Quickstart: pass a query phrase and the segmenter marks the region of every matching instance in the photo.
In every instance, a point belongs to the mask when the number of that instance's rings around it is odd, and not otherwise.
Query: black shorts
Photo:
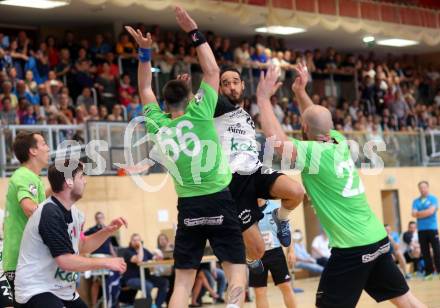
[[[322,274],[318,289],[316,296],[316,306],[321,307],[348,308],[355,307],[360,297],[363,289],[378,302],[388,300],[403,295],[408,292],[409,288],[404,277],[394,262],[390,252],[390,243],[387,237],[376,243],[369,245],[350,248],[333,248],[331,252],[331,256]]]
[[[4,280],[0,281],[0,307],[13,307],[13,300],[12,293],[11,289],[7,280]]]
[[[184,198],[178,198],[178,224],[175,241],[174,257],[175,261],[175,267],[179,269],[198,269],[208,239],[214,253],[221,263],[225,261],[236,264],[245,264],[245,250],[241,232],[237,216],[237,209],[229,189],[209,195]]]
[[[275,170],[263,166],[252,174],[247,175],[243,175],[236,173],[233,174],[232,180],[229,186],[230,190],[238,208],[238,217],[240,221],[242,231],[244,231],[264,217],[258,206],[257,200],[258,198],[267,199],[273,199],[270,193],[272,186],[277,178],[283,174]]]
[[[87,305],[83,302],[81,298],[77,298],[76,300],[70,301],[66,301],[59,298],[52,293],[46,292],[48,293],[43,293],[33,296],[26,304],[22,304],[18,307],[23,308],[39,308],[43,307],[58,308],[87,308]]]
[[[280,247],[266,251],[262,259],[264,267],[264,272],[260,274],[249,273],[249,286],[257,288],[260,287],[266,287],[268,278],[268,271],[270,271],[275,285],[290,281],[291,277],[288,268],[285,256],[282,248]]]

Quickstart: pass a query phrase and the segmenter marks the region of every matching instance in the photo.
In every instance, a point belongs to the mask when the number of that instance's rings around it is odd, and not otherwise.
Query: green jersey
[[[3,267],[4,271],[15,271],[18,260],[20,245],[25,226],[28,220],[20,204],[23,199],[28,198],[37,204],[42,203],[46,198],[44,185],[40,177],[26,167],[20,167],[14,172],[9,181],[8,189],[6,197],[6,201],[4,225],[3,261]]]
[[[167,168],[174,181],[176,192],[179,197],[190,197],[211,194],[221,191],[229,185],[232,176],[226,159],[221,149],[213,118],[218,98],[217,92],[209,85],[202,81],[199,91],[189,103],[183,115],[172,120],[169,114],[164,113],[157,104],[148,104],[143,108],[146,119],[146,129],[149,134],[154,134],[153,138],[155,146],[150,154],[151,158],[159,162]]]
[[[312,141],[303,141],[292,139],[297,149],[297,156],[295,168],[301,170],[301,175],[304,186],[315,210],[316,214],[329,238],[330,247],[345,248],[367,245],[374,243],[386,237],[386,232],[383,225],[370,208],[364,192],[364,187],[353,162],[347,142],[344,136],[336,131],[331,130],[330,136],[336,143],[327,143]]]

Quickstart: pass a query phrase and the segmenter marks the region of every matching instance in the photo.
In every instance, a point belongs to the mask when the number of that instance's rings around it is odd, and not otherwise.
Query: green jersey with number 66
[[[232,177],[228,164],[221,149],[213,118],[218,98],[217,92],[208,84],[202,81],[199,91],[189,103],[183,115],[172,120],[169,114],[162,112],[158,104],[147,104],[144,108],[147,132],[151,135],[155,145],[150,154],[150,158],[164,165],[174,180],[176,192],[179,197],[188,197],[206,195],[221,191],[229,185]]]
[[[353,162],[347,142],[344,136],[337,131],[331,130],[330,135],[334,142],[301,141],[293,139],[297,152],[295,168],[301,170],[301,175],[304,186],[320,221],[329,238],[330,246],[337,248],[347,248],[371,244],[383,239],[387,235],[383,225],[370,208],[364,192],[364,187]]]

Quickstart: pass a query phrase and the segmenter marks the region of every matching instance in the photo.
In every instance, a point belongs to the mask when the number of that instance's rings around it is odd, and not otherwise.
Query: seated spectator
[[[27,102],[26,101],[25,109],[24,113],[22,113],[20,124],[25,125],[36,125],[37,123],[37,118],[34,110],[34,106],[31,104]]]
[[[107,120],[110,121],[124,121],[124,119],[121,105],[117,104],[115,105],[114,105],[112,109],[112,112],[109,116],[108,114]]]
[[[1,111],[0,109],[0,125],[14,125],[19,124],[19,119],[16,111],[12,106],[10,97],[5,97],[1,100],[1,104],[3,107]]]
[[[275,95],[273,95],[270,100],[273,108],[274,110],[275,115],[281,124],[284,118],[284,112],[280,105],[279,105],[278,101],[278,97]]]
[[[197,301],[199,298],[202,288],[202,287],[206,289],[210,294],[214,301],[218,299],[220,297],[219,296],[211,286],[209,283],[203,270],[199,270],[196,277],[192,292],[191,299],[191,303],[190,307],[201,307],[202,303]]]
[[[0,95],[0,100],[2,100],[5,98],[9,98],[10,100],[11,106],[12,108],[16,108],[18,105],[18,99],[16,95],[12,92],[13,86],[12,88],[12,84],[10,80],[5,80],[2,85],[2,92]]]
[[[140,272],[138,264],[145,261],[151,260],[156,258],[153,254],[143,247],[142,240],[139,234],[134,233],[131,237],[129,246],[124,256],[124,259],[127,264],[127,269],[123,276],[124,284],[129,287],[137,290],[141,290]],[[145,268],[145,278],[146,294],[151,300],[151,292],[153,288],[158,288],[157,296],[155,301],[156,307],[161,307],[165,301],[168,290],[169,284],[166,278],[151,275],[149,270]]]
[[[293,128],[291,124],[291,117],[286,116],[283,120],[282,125],[281,125],[284,131],[287,132],[293,131]]]
[[[92,105],[94,105],[94,100],[93,98],[91,89],[87,87],[85,87],[82,91],[82,93],[77,97],[76,104],[78,106],[84,105],[87,109],[88,108]]]
[[[47,118],[50,113],[54,114],[57,114],[59,111],[57,107],[56,106],[52,104],[52,100],[50,96],[46,94],[43,94],[40,98],[41,102],[41,105],[43,109],[44,114]]]
[[[329,240],[325,232],[321,232],[320,234],[313,239],[311,249],[312,247],[312,257],[316,260],[318,264],[324,267],[325,267],[330,257],[331,253],[329,246]]]
[[[395,261],[397,261],[401,270],[406,278],[409,278],[410,276],[407,272],[406,266],[406,262],[402,252],[401,252],[399,244],[400,241],[399,236],[397,232],[392,232],[392,229],[390,225],[386,224],[384,226],[387,232],[390,243],[390,251]]]
[[[125,105],[123,106],[128,106],[131,101],[132,101],[133,97],[133,96],[136,92],[136,90],[131,84],[130,75],[128,74],[124,74],[118,89],[119,95],[120,104]]]
[[[57,92],[56,93],[52,93],[54,92],[53,90],[59,91],[63,85],[61,81],[57,79],[57,77],[55,71],[51,70],[48,74],[48,78],[44,84],[45,84],[47,93],[53,96],[57,94]]]
[[[75,108],[75,113],[74,124],[83,124],[87,122],[89,117],[88,116],[86,109],[84,105],[80,105]]]
[[[417,225],[415,221],[410,221],[408,224],[408,230],[403,233],[402,240],[402,246],[406,262],[413,263],[413,268],[415,272],[421,272],[422,270],[420,265],[421,257],[421,250],[418,238]]]
[[[55,68],[59,61],[59,52],[56,46],[57,45],[56,42],[55,37],[52,36],[48,36],[46,40],[47,46],[47,52],[49,63],[50,68]]]
[[[75,111],[73,107],[69,105],[69,98],[66,94],[62,94],[60,95],[59,104],[59,109],[60,113],[64,114],[64,116],[68,119],[69,123],[73,123],[74,121]]]
[[[83,89],[84,87],[88,87],[90,88],[94,86],[94,79],[92,74],[92,70],[91,66],[90,61],[86,60],[81,60],[76,67],[77,71],[75,75],[75,81],[76,85],[79,89]]]
[[[110,74],[116,77],[117,79],[119,76],[119,68],[117,64],[115,62],[115,54],[112,52],[107,52],[105,56],[105,62],[107,62],[110,66]],[[100,70],[98,70],[98,74],[102,72],[102,68],[100,66]]]
[[[72,97],[70,95],[70,91],[68,87],[67,86],[63,86],[60,91],[60,95],[66,95],[68,99],[68,105],[73,107],[74,105]]]
[[[128,106],[126,108],[128,119],[129,120],[142,115],[142,107],[139,96],[138,95],[134,95],[132,100]]]
[[[99,121],[101,119],[99,114],[98,111],[98,107],[95,105],[91,105],[88,109],[88,120],[93,121]]]
[[[102,105],[100,105],[99,108],[99,114],[100,120],[107,121],[108,119],[108,110],[106,106]]]
[[[18,99],[23,98],[25,98],[27,101],[33,105],[35,105],[39,104],[39,96],[35,95],[32,95],[30,91],[29,93],[26,89],[26,83],[22,80],[20,80],[17,84],[15,93]]]
[[[25,80],[24,80],[26,87],[26,91],[32,94],[32,95],[36,95],[37,93],[37,83],[34,79],[34,76],[32,70],[27,70],[25,76]]]
[[[72,67],[71,55],[69,49],[65,48],[62,48],[60,54],[60,60],[55,68],[56,76],[57,78],[62,79],[65,77],[67,78],[67,75],[70,74]]]
[[[295,268],[299,269],[303,269],[313,273],[323,273],[324,267],[316,263],[318,262],[307,252],[304,244],[300,242],[302,242],[303,238],[302,232],[298,229],[294,233],[293,237],[294,243],[294,251],[296,259]]]
[[[84,236],[89,236],[98,232],[105,227],[105,215],[101,212],[96,212],[94,217],[96,225],[90,228],[84,232]],[[90,254],[103,254],[108,256],[117,257],[116,253],[109,237],[103,243],[103,244]],[[95,276],[92,283],[91,290],[92,303],[94,307],[97,302],[101,285],[101,281],[100,277]]]

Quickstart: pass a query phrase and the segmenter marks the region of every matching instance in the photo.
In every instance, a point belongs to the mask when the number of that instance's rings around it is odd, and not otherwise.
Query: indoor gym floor
[[[408,281],[412,292],[430,308],[440,308],[440,280],[438,277],[431,281],[424,281],[419,278],[414,278]],[[304,289],[304,293],[295,294],[298,308],[314,308],[315,293],[319,282],[319,278],[310,278],[306,279],[301,279],[294,282],[295,287]],[[283,301],[280,291],[271,282],[268,287],[269,304],[271,308],[280,308],[284,307]],[[359,308],[382,307],[396,307],[388,302],[378,304],[364,292],[357,306]],[[248,308],[255,307],[255,300],[251,303],[248,303],[243,307]],[[206,304],[202,306],[208,308],[214,308],[221,307],[221,305],[210,305]]]

